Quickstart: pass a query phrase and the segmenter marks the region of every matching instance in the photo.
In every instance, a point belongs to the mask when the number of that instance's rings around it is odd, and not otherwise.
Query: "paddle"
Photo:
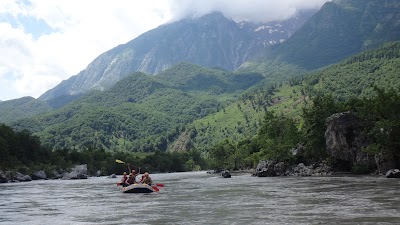
[[[156,186],[160,187],[164,187],[164,184],[160,183],[156,183]]]
[[[123,164],[124,164],[126,163],[118,159],[114,160],[118,163]]]
[[[157,186],[153,185],[154,186],[150,186],[157,192],[159,191],[159,188]]]
[[[127,164],[128,168],[129,173],[131,171],[130,166],[130,164],[128,163],[123,162],[122,160],[116,159],[115,161],[118,163],[123,164]]]

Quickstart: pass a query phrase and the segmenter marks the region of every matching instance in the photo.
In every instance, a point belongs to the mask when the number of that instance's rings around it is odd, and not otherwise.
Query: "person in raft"
[[[135,180],[136,177],[137,176],[132,173],[131,174],[130,172],[129,177],[126,181],[127,186],[128,185],[131,185],[135,183],[136,183],[136,178]]]
[[[132,173],[135,178],[136,180],[136,178],[138,174],[137,174],[135,169],[132,169],[131,173]],[[136,184],[136,181],[135,182]]]
[[[123,176],[121,179],[121,185],[124,187],[128,186],[127,182],[128,178],[126,171],[125,173],[124,171]]]
[[[140,183],[146,184],[151,186],[152,182],[153,182],[151,178],[150,177],[148,172],[145,172],[140,181]]]

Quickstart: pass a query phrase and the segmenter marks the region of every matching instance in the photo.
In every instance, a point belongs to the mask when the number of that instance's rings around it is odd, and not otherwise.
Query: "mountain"
[[[258,74],[235,73],[220,69],[211,69],[188,63],[180,63],[154,76],[136,72],[124,78],[109,89],[104,91],[95,90],[84,95],[79,99],[63,107],[45,115],[40,115],[13,123],[13,127],[19,129],[29,129],[41,138],[44,144],[57,148],[72,148],[81,149],[88,145],[109,150],[147,151],[166,150],[168,146],[186,124],[222,109],[224,104],[248,88],[261,81],[264,77]]]
[[[90,90],[105,90],[132,72],[139,71],[152,74],[160,72],[180,62],[188,62],[208,67],[217,67],[232,71],[253,56],[259,53],[268,46],[283,42],[285,40],[304,24],[304,23],[315,11],[300,12],[296,17],[283,22],[276,21],[263,24],[254,24],[246,22],[237,23],[230,19],[225,18],[221,13],[214,13],[198,18],[185,19],[158,27],[141,35],[128,43],[120,45],[100,55],[83,70],[78,74],[62,82],[54,88],[43,94],[39,99],[46,101],[54,107],[59,107],[85,93]]]
[[[31,97],[24,97],[22,98],[0,102],[0,123],[11,123],[18,120],[31,117],[37,115],[51,111],[52,109],[45,101],[37,100]]]
[[[335,63],[349,56],[365,50],[377,47],[386,42],[400,40],[400,2],[397,0],[336,0],[328,2],[315,14],[289,39],[281,45],[273,47],[273,50],[266,52],[267,58],[298,66],[308,70],[316,69],[331,64]]]

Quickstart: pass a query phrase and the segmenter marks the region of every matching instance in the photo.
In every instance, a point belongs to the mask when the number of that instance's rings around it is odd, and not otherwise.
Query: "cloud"
[[[316,9],[321,7],[327,0],[248,0],[200,0],[202,1],[194,0],[171,0],[171,10],[175,20],[181,19],[182,17],[191,16],[196,17],[204,15],[210,12],[217,11],[222,12],[226,17],[231,18],[238,22],[245,20],[247,21],[260,22],[266,22],[276,20],[281,20],[289,18],[300,10],[309,9]]]
[[[185,16],[200,16],[213,11],[221,11],[225,16],[238,20],[265,21],[287,18],[295,13],[298,9],[320,7],[326,0],[214,0],[120,0],[116,1],[108,0],[88,0],[82,1],[60,0],[0,0],[0,7],[0,79],[0,100],[6,100],[27,96],[38,97],[46,91],[73,75],[77,74],[100,54],[120,44],[126,43],[139,35],[164,23],[179,19]]]
[[[147,1],[143,0],[139,1],[119,0],[117,5],[115,1],[97,0],[74,1],[64,0],[0,0],[0,49],[1,53],[0,58],[0,100],[7,100],[27,96],[38,97],[46,91],[73,75],[78,73],[100,54],[120,44],[125,43],[145,32],[169,20],[168,5],[162,0]]]

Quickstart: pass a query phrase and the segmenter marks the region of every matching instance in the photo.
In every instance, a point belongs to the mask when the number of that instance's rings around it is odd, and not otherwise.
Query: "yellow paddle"
[[[124,164],[126,163],[118,159],[114,160],[118,163],[123,164]]]

